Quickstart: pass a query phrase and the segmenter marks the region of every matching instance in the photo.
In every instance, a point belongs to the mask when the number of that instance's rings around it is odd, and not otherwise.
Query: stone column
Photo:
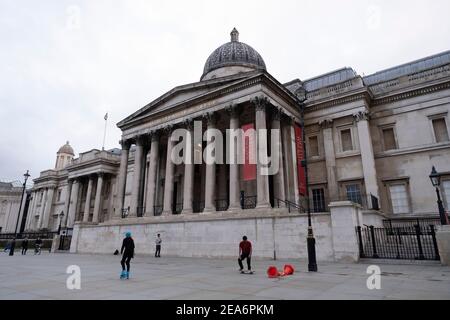
[[[186,145],[184,159],[184,174],[183,207],[182,214],[189,214],[193,212],[193,208],[192,207],[193,203],[194,175],[194,148],[193,141],[194,137],[193,122],[194,121],[190,120],[186,122],[187,135],[185,136],[186,141]]]
[[[98,223],[99,221],[99,217],[101,206],[101,201],[103,182],[103,174],[101,171],[98,175],[97,183],[97,187],[96,191],[94,207],[93,219],[92,222],[94,223]]]
[[[85,206],[84,207],[83,222],[87,222],[89,221],[89,217],[90,205],[92,189],[93,182],[93,178],[91,175],[89,178],[87,193],[86,196]]]
[[[290,137],[291,151],[292,167],[293,189],[292,187],[294,197],[293,199],[296,204],[300,204],[300,199],[298,181],[298,177],[297,156],[296,140],[295,133],[295,121],[293,117],[292,119],[291,117],[289,126],[290,130]],[[309,190],[306,191],[309,192]]]
[[[172,128],[168,127],[166,130],[168,133],[167,149],[166,162],[165,176],[164,191],[164,202],[162,215],[171,215],[172,213],[173,204],[174,198],[173,200],[174,182],[174,164],[171,158],[172,150],[174,143],[171,139]]]
[[[324,147],[326,164],[327,178],[327,184],[330,201],[335,201],[339,199],[337,178],[336,165],[335,151],[333,137],[333,119],[326,119],[319,122],[320,127],[322,128]]]
[[[282,137],[283,160],[285,175],[285,199],[291,201],[293,200],[292,183],[293,178],[292,169],[292,162],[290,161],[291,157],[290,146],[291,148],[290,139],[290,126],[285,123],[281,123]]]
[[[43,228],[44,212],[45,205],[47,196],[47,187],[44,191],[41,202],[41,206],[40,208],[38,224],[37,228],[39,229]]]
[[[153,133],[151,137],[150,161],[149,165],[148,180],[147,186],[146,205],[146,209],[145,211],[147,215],[154,216],[154,210],[156,195],[157,171],[159,159],[159,134]]]
[[[67,222],[66,226],[70,228],[72,228],[73,227],[76,215],[77,208],[79,195],[79,188],[80,184],[79,180],[74,180],[73,183],[71,192],[70,199],[72,203],[69,207],[68,219]]]
[[[41,229],[42,228],[47,229],[49,229],[49,223],[52,205],[54,192],[54,188],[52,187],[48,189],[47,198],[45,207],[43,220]]]
[[[241,147],[241,137],[240,133],[237,137],[236,142],[233,149],[229,151],[232,158],[230,159],[231,163],[229,166],[229,206],[228,210],[232,211],[241,210],[240,199],[239,171],[238,156],[242,151],[237,149]],[[229,107],[228,110],[230,117],[230,122],[229,126],[230,130],[238,130],[240,125],[239,122],[239,115],[238,111],[237,106],[233,105],[234,106]]]
[[[130,145],[130,141],[121,141],[122,147],[120,167],[119,170],[117,200],[115,215],[116,219],[122,217],[122,211],[124,207],[125,193],[126,187],[127,173],[129,153]]]
[[[67,223],[69,218],[69,214],[71,197],[71,193],[73,182],[73,180],[69,178],[68,183],[66,189],[66,193],[64,209],[65,220],[65,224],[62,224],[62,226],[66,226],[67,228]]]
[[[136,139],[136,147],[134,161],[133,183],[132,187],[131,196],[130,210],[129,217],[136,217],[138,208],[141,204],[140,199],[142,181],[143,159],[144,161],[143,152],[143,140],[141,136]]]
[[[378,189],[376,168],[375,167],[374,155],[372,141],[369,126],[368,119],[369,121],[369,115],[367,111],[361,111],[353,115],[358,125],[357,126],[361,157],[363,169],[365,188],[367,196],[367,202],[369,205],[369,209],[371,203],[370,194],[378,198],[380,204],[380,199]]]
[[[257,199],[256,208],[270,208],[268,175],[261,175],[263,167],[260,160],[260,155],[267,157],[267,141],[260,141],[259,136],[259,131],[267,128],[266,123],[266,108],[268,104],[267,98],[256,97],[253,101],[256,111],[255,121],[256,123],[256,141],[257,146],[256,150],[257,154],[256,161],[257,159]]]
[[[273,179],[274,185],[273,187],[274,191],[274,195],[276,199],[285,200],[286,200],[285,186],[284,177],[284,167],[282,149],[282,136],[280,119],[282,114],[281,110],[276,110],[273,115],[272,124],[272,130],[278,130],[279,134],[279,138],[276,144],[271,145],[272,151],[272,157],[277,151],[279,156],[279,168],[278,172],[274,175]],[[276,206],[276,200],[275,201]]]
[[[216,183],[216,166],[215,162],[210,164],[207,163],[205,164],[206,168],[205,181],[205,205],[204,212],[211,212],[215,211],[215,199],[216,191],[215,193]],[[209,113],[205,115],[207,123],[207,140],[211,142],[211,134],[210,130],[215,129],[216,125],[216,117],[213,113]]]

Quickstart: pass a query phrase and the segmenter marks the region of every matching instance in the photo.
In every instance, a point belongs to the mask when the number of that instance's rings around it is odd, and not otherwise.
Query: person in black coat
[[[122,258],[121,263],[122,269],[121,278],[129,278],[130,266],[130,261],[134,256],[134,250],[135,248],[134,241],[131,237],[131,233],[127,232],[122,244],[121,250]],[[126,271],[125,268],[125,264],[126,266]]]
[[[16,240],[14,237],[11,242],[9,254],[9,256],[13,256],[14,255]]]
[[[28,238],[26,237],[22,242],[22,255],[26,255],[26,253],[28,249]]]

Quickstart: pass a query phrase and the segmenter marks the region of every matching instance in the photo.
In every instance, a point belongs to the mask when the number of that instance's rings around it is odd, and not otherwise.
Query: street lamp
[[[441,223],[443,225],[447,225],[448,223],[447,219],[443,205],[440,195],[439,187],[440,185],[440,175],[436,170],[434,166],[432,168],[431,174],[429,175],[432,185],[435,187],[437,196],[437,201],[439,212]]]
[[[24,175],[25,181],[24,179],[22,194],[20,203],[19,208],[15,229],[15,239],[17,235],[17,229],[19,222],[20,214],[22,207],[23,199],[26,187],[26,183],[28,179],[30,176],[28,169],[27,171]]]
[[[298,88],[295,93],[295,94],[300,102],[301,116],[302,139],[303,149],[303,156],[302,165],[305,171],[306,195],[305,195],[307,202],[308,227],[307,240],[308,262],[308,271],[317,272],[316,252],[315,245],[315,239],[314,237],[311,219],[311,214],[309,194],[309,184],[306,151],[305,134],[304,115],[306,96],[306,90],[302,87]]]
[[[58,230],[58,235],[60,234],[61,228],[61,223],[64,216],[64,212],[62,210],[61,213],[59,215],[60,218]]]

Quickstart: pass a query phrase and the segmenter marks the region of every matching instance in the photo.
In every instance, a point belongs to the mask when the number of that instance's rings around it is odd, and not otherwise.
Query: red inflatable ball
[[[268,277],[271,278],[276,278],[280,275],[276,267],[274,266],[270,266],[267,271]]]

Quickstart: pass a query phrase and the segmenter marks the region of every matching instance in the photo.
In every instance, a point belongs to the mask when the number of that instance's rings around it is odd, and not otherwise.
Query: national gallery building
[[[306,80],[295,79],[282,84],[268,72],[264,60],[257,51],[240,40],[238,31],[233,29],[230,40],[212,52],[206,61],[200,81],[175,87],[116,124],[122,130],[121,148],[109,150],[92,150],[80,153],[78,158],[69,143],[59,149],[54,169],[43,171],[34,182],[25,226],[26,230],[57,230],[59,226],[74,228],[71,246],[71,252],[112,253],[120,245],[124,232],[132,231],[138,253],[152,253],[155,234],[161,233],[165,255],[231,257],[237,256],[237,243],[245,233],[254,244],[254,256],[265,258],[302,258],[306,256],[307,210],[311,212],[318,260],[330,260],[347,257],[338,244],[339,237],[357,225],[381,223],[382,219],[397,217],[437,216],[436,194],[429,177],[433,165],[441,174],[441,192],[445,208],[450,206],[450,50],[366,76],[360,76],[350,68],[344,68]],[[200,160],[211,140],[208,133],[210,128],[226,137],[228,129],[267,129],[266,139],[256,139],[254,144],[258,153],[278,162],[278,170],[273,175],[263,175],[261,170],[268,165],[259,162],[255,164],[228,162],[206,163]],[[179,128],[189,133],[183,139],[193,152],[181,152],[187,163],[173,163],[171,156],[178,143],[171,136]],[[223,154],[230,154],[230,144],[223,143]],[[205,139],[195,140],[195,131],[205,134]],[[347,211],[355,212],[355,219],[345,215]]]

